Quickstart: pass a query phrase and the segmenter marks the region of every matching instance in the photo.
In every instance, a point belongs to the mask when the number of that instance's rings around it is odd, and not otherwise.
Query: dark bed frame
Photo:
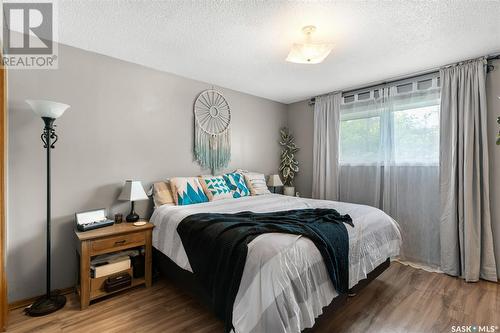
[[[199,300],[204,306],[210,309],[208,304],[210,304],[208,296],[196,281],[192,273],[181,268],[165,255],[153,247],[153,266],[159,271],[160,275],[165,277],[170,280],[188,294]],[[354,296],[362,289],[386,270],[390,265],[390,259],[388,259],[378,266],[371,272],[367,274],[367,278],[360,281],[354,287],[349,290],[349,294],[344,294],[336,296],[329,305],[325,307],[322,314],[316,319],[313,327],[302,331],[304,333],[308,333],[313,332],[314,328],[322,321],[329,317],[329,315],[338,309],[346,303],[349,296]]]

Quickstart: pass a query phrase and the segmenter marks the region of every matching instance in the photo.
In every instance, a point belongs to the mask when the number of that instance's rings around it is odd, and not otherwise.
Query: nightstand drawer
[[[136,245],[139,246],[145,244],[145,234],[142,232],[138,233],[133,233],[116,236],[103,239],[93,240],[91,243],[91,252],[94,254],[98,254],[116,251],[123,247],[128,247]]]

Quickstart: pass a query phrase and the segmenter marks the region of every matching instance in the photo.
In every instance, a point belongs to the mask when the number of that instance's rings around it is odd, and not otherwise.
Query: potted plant
[[[295,176],[299,171],[299,164],[295,157],[296,152],[300,149],[295,145],[295,138],[290,133],[288,128],[286,127],[280,129],[281,140],[279,142],[282,147],[280,159],[280,165],[279,172],[281,177],[284,184],[284,195],[295,196],[295,189],[293,181]]]
[[[500,130],[499,133],[497,135],[496,145],[500,145]],[[497,118],[497,122],[500,126],[500,117]],[[499,98],[500,100],[500,97]]]

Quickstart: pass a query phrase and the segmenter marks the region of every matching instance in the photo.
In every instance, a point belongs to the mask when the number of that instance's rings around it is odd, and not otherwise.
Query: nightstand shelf
[[[85,309],[89,305],[91,301],[126,290],[140,285],[151,286],[152,247],[151,242],[151,233],[154,226],[149,223],[142,226],[137,226],[127,223],[122,223],[107,227],[84,232],[75,232],[80,271],[77,291],[80,297],[81,309]],[[97,278],[91,278],[90,273],[90,263],[93,257],[99,255],[127,250],[144,248],[144,277],[132,278],[131,285],[112,292],[107,292],[103,290],[102,285],[108,277],[118,274],[120,272]],[[133,277],[133,268],[121,272],[127,272]]]

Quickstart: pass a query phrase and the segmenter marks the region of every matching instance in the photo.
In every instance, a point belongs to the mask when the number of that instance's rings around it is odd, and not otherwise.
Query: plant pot
[[[283,194],[289,196],[295,196],[295,187],[293,186],[284,186]]]

